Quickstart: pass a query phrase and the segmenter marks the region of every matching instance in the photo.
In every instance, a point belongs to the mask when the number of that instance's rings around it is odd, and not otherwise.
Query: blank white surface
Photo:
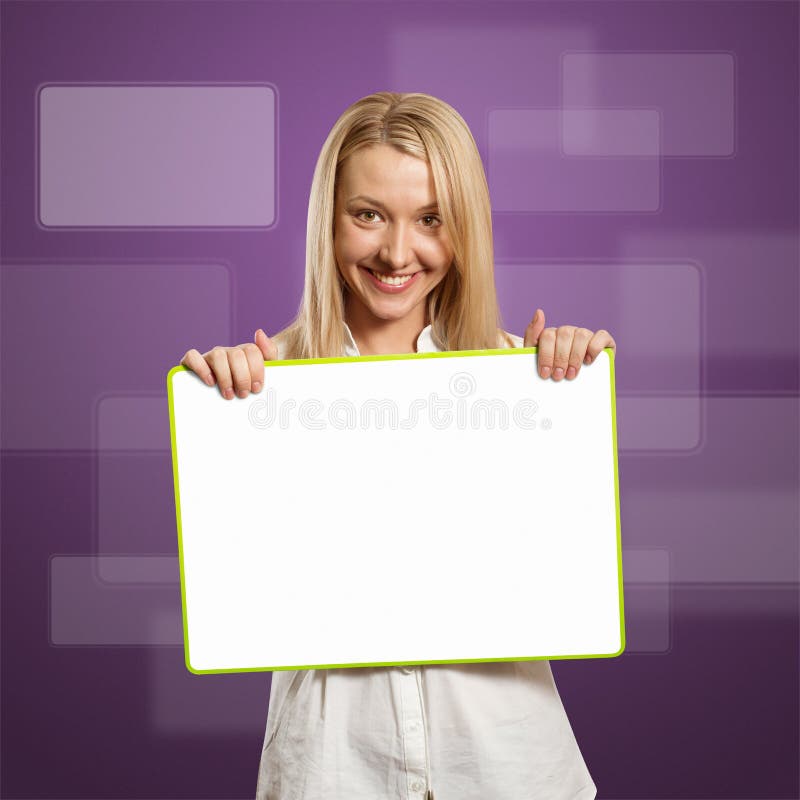
[[[536,371],[536,353],[532,349],[308,362],[269,362],[264,391],[228,402],[189,371],[175,367],[168,378],[179,511],[188,668],[207,671],[613,655],[622,650],[620,545],[617,524],[611,358],[606,350],[573,381],[541,380]],[[395,424],[359,423],[371,401],[397,410]],[[470,414],[486,403],[507,411],[505,427]],[[354,412],[355,425],[334,423],[344,406]],[[520,403],[527,403],[527,425],[518,424]],[[426,412],[439,402],[438,423]],[[413,403],[417,404],[416,423],[407,424]],[[273,425],[267,425],[269,402],[276,413]],[[313,421],[306,413],[315,402]]]

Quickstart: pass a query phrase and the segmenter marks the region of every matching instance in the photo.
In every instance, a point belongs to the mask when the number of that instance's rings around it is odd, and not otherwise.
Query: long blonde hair
[[[372,145],[387,144],[430,163],[440,213],[453,245],[454,257],[451,267],[426,299],[433,337],[442,350],[486,349],[515,346],[502,327],[494,280],[493,246],[489,192],[479,152],[467,124],[454,108],[433,96],[421,93],[378,92],[360,99],[347,108],[333,126],[318,157],[311,186],[307,223],[305,283],[299,310],[291,324],[273,337],[277,344],[285,346],[285,358],[337,357],[344,354],[344,294],[347,289],[339,273],[334,255],[333,234],[336,181],[343,161],[356,151]]]

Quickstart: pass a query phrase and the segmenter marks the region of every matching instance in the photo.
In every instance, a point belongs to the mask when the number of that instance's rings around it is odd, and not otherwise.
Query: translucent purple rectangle
[[[226,734],[246,734],[254,740],[263,736],[269,701],[270,673],[259,672],[230,675],[204,675],[199,678],[187,671],[182,648],[153,648],[147,654],[146,701],[148,722],[152,730],[164,736],[195,734],[214,736]],[[175,621],[168,615],[163,617],[164,634],[173,627]]]
[[[452,15],[446,19],[424,15],[400,14],[387,29],[381,55],[388,59],[388,85],[424,88],[425,92],[444,99],[456,108],[469,126],[481,152],[485,151],[487,140],[487,113],[488,109],[507,108],[536,104],[557,108],[560,104],[560,55],[568,50],[592,50],[596,48],[598,31],[586,15],[574,15],[567,19],[498,15],[491,4],[486,4],[482,19],[471,15]]]
[[[668,652],[671,645],[670,637],[671,619],[670,588],[669,583],[656,583],[652,584],[634,584],[625,588],[625,653],[658,652]]]
[[[4,264],[2,306],[4,345],[3,378],[6,389],[2,407],[3,446],[8,449],[88,449],[97,445],[98,404],[106,406],[102,416],[102,439],[107,445],[133,444],[140,436],[142,445],[168,448],[168,404],[164,395],[167,373],[192,346],[204,352],[217,344],[230,344],[231,280],[229,268],[220,264],[69,264]],[[142,406],[110,413],[108,395],[142,394]]]
[[[686,367],[681,379],[669,381],[678,390],[700,389],[700,378],[703,282],[703,273],[697,264],[684,261],[661,262],[645,259],[629,260],[620,266],[620,279],[619,287],[620,309],[619,332],[625,343],[626,356],[651,362],[656,357],[670,358]],[[647,388],[654,389],[659,385],[649,381]]]
[[[660,207],[660,164],[658,156],[617,157],[588,155],[580,157],[564,155],[562,143],[562,113],[560,109],[510,109],[490,111],[489,116],[489,153],[488,178],[493,209],[497,211],[530,212],[657,212]]]
[[[145,451],[170,451],[169,407],[166,393],[156,396],[107,396],[100,399],[97,404],[97,449],[101,451],[118,451],[122,450]]]
[[[624,547],[622,551],[623,569],[624,582],[626,587],[637,584],[647,585],[658,584],[669,584],[670,574],[669,551],[661,548]]]
[[[565,109],[561,110],[563,154],[571,156],[658,156],[660,151],[660,114],[657,110],[637,109]]]
[[[703,314],[707,336],[702,354],[710,367],[716,362],[729,373],[728,382],[750,392],[784,391],[797,384],[798,324],[797,304],[798,290],[798,235],[792,231],[736,229],[730,226],[722,231],[687,226],[661,231],[624,232],[617,241],[620,259],[641,264],[653,263],[667,265],[676,261],[694,264],[703,277]],[[667,272],[644,279],[654,288],[660,284],[667,300],[656,318],[659,324],[644,346],[656,340],[659,329],[672,313],[678,314],[678,325],[669,326],[669,336],[662,341],[671,341],[686,320],[681,286],[689,287],[689,275],[674,271],[677,286],[669,289]],[[636,306],[638,287],[633,284],[624,304],[626,320],[639,325],[646,313]],[[763,365],[779,359],[785,362],[784,368],[765,370]],[[748,321],[757,321],[762,327],[757,336]],[[694,303],[689,296],[685,303]]]
[[[53,556],[50,560],[50,642],[54,645],[174,645],[183,643],[180,587],[178,583],[155,585],[108,585],[98,576],[98,556]],[[129,574],[133,569],[138,577],[157,574],[163,577],[173,571],[168,563],[145,564],[142,560],[119,558],[116,566],[106,565],[108,569],[118,569]],[[170,624],[164,624],[165,614]]]
[[[734,55],[726,52],[700,53],[659,53],[566,52],[562,56],[561,69],[562,105],[566,108],[578,107],[657,108],[663,113],[661,154],[668,156],[732,156],[735,149],[735,110]]]
[[[177,556],[137,556],[129,555],[121,556],[104,555],[96,557],[95,562],[97,573],[103,581],[111,583],[142,584],[173,584],[178,585],[180,581],[180,569]]]
[[[271,226],[276,220],[276,92],[270,85],[224,85],[202,86],[170,85],[47,85],[40,90],[38,101],[39,219],[45,227],[104,227]]]
[[[96,516],[96,550],[104,554],[169,554],[174,562],[174,579],[178,580],[177,563],[178,542],[171,452],[115,452],[104,450],[97,453],[94,509]],[[112,559],[100,561],[101,578],[113,582],[123,579],[133,567],[126,564],[124,570],[118,561]],[[142,564],[156,563],[151,560]]]
[[[626,652],[667,652],[670,647],[671,607],[670,600],[670,554],[665,548],[623,547],[622,554],[623,567]]]
[[[629,539],[669,542],[673,557],[671,583],[718,584],[797,584],[798,542],[798,499],[796,490],[753,490],[731,486],[730,488],[675,491],[660,489],[651,491],[627,490],[623,502],[622,536]],[[735,399],[725,399],[718,402],[743,406]],[[773,398],[764,407],[780,402]]]
[[[667,396],[618,396],[616,402],[618,451],[690,451],[700,447],[703,438],[702,417],[702,397],[697,394],[683,397]]]

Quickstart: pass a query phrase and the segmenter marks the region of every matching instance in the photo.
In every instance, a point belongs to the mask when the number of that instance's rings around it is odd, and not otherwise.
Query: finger
[[[592,363],[603,349],[609,346],[616,355],[616,344],[613,338],[607,331],[601,329],[595,332],[588,345],[586,356],[584,360],[586,364]]]
[[[260,391],[264,382],[264,376],[265,370],[263,354],[260,348],[255,343],[247,343],[238,346],[244,353],[247,360],[248,368],[250,376],[250,387],[252,392],[256,393]]]
[[[531,322],[525,332],[523,344],[524,347],[534,347],[538,345],[539,338],[545,326],[545,316],[542,309],[537,309]]]
[[[561,380],[564,376],[567,369],[574,336],[576,330],[575,326],[560,326],[557,330],[555,345],[555,350],[553,364],[553,379],[557,381]]]
[[[215,382],[214,375],[202,355],[195,349],[190,349],[184,356],[180,363],[184,366],[193,371],[206,383],[210,386],[213,386]]]
[[[226,350],[222,347],[218,346],[209,351],[204,357],[216,376],[218,388],[225,399],[231,399],[235,396],[232,386],[232,379]]]
[[[238,397],[243,398],[249,394],[251,389],[251,382],[250,371],[247,358],[243,350],[236,347],[228,349],[228,361],[232,375],[235,392]]]
[[[593,336],[593,332],[585,328],[577,328],[574,336],[565,377],[569,380],[576,378],[579,373],[589,342]]]
[[[274,341],[267,336],[263,329],[258,329],[255,334],[255,343],[259,348],[265,361],[273,360],[277,360],[278,352],[278,348]]]
[[[542,378],[546,379],[550,376],[553,366],[556,335],[556,328],[552,327],[543,329],[540,335],[538,341],[537,361],[540,374]]]

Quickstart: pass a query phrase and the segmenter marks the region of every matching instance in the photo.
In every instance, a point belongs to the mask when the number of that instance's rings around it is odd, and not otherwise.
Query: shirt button
[[[402,668],[401,666],[401,671],[405,674],[413,674],[414,672],[414,667],[404,666]]]
[[[413,791],[421,791],[423,787],[422,783],[418,781],[416,781],[412,783],[411,787]]]
[[[411,733],[419,729],[419,724],[415,722],[410,724],[409,723],[408,729]]]

